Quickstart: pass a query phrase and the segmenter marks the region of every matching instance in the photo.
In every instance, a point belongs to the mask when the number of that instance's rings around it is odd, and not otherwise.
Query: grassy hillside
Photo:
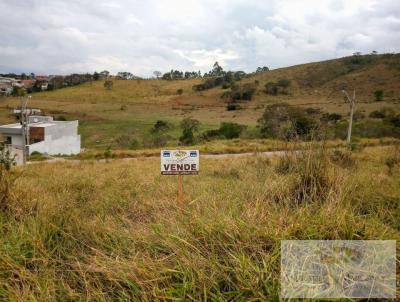
[[[109,146],[117,148],[124,148],[123,141],[129,138],[143,143],[149,136],[149,131],[157,120],[161,119],[170,122],[170,129],[166,132],[172,142],[176,140],[180,132],[179,121],[186,117],[192,117],[202,122],[201,130],[216,128],[222,122],[233,122],[249,125],[250,136],[265,107],[269,104],[284,102],[301,107],[319,109],[324,112],[339,113],[346,117],[348,108],[340,91],[344,87],[350,90],[356,89],[358,102],[357,113],[366,115],[375,110],[383,108],[391,108],[396,112],[400,112],[400,55],[373,55],[361,57],[357,62],[351,57],[278,69],[262,73],[249,75],[239,83],[258,83],[254,99],[240,102],[241,110],[226,111],[226,100],[220,98],[225,90],[219,87],[200,92],[193,92],[192,86],[201,83],[202,79],[173,81],[155,80],[114,81],[114,88],[110,91],[105,90],[101,81],[59,90],[34,94],[30,106],[44,109],[45,113],[69,119],[80,119],[80,129],[83,139],[83,146],[91,148],[105,148]],[[265,84],[283,78],[290,80],[291,84],[286,95],[271,96],[265,93]],[[15,98],[0,99],[0,124],[14,120],[9,110],[18,106],[20,101]],[[382,90],[384,94],[383,101],[376,102],[374,96],[375,90]],[[177,89],[182,89],[183,93],[179,95]]]
[[[176,177],[159,176],[159,161],[152,159],[130,161],[36,164],[25,167],[23,171],[16,169],[6,175],[7,179],[17,177],[15,184],[5,196],[6,206],[0,214],[0,300],[9,301],[279,301],[280,284],[280,239],[383,239],[400,240],[400,152],[393,147],[374,147],[355,154],[328,151],[321,148],[281,158],[246,157],[233,160],[219,159],[202,159],[200,176],[184,177],[186,205],[178,205],[176,199]]]

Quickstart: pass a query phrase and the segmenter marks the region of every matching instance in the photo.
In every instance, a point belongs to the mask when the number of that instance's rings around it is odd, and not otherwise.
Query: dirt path
[[[78,164],[78,163],[90,161],[103,162],[120,160],[127,161],[142,159],[159,159],[159,156],[142,156],[138,157],[115,158],[107,159],[86,159],[80,160],[76,159],[54,158],[46,160],[40,161],[31,161],[27,164],[50,163],[54,163],[65,162]],[[201,158],[231,158],[251,156],[257,155],[258,156],[264,156],[268,157],[277,156],[281,156],[288,152],[293,152],[293,151],[282,150],[280,151],[276,151],[254,152],[235,153],[213,154],[201,154]],[[294,151],[295,153],[299,151]]]

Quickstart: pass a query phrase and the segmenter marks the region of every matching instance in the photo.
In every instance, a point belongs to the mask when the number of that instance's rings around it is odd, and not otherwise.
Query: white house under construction
[[[29,139],[29,143],[27,146],[27,152],[30,156],[34,151],[49,155],[70,155],[80,153],[81,147],[81,141],[80,136],[78,133],[78,121],[54,121],[52,117],[48,116],[28,116],[28,125],[27,138]],[[0,134],[2,134],[5,139],[5,143],[11,151],[11,153],[16,155],[17,164],[22,162],[22,152],[24,145],[24,141],[22,125],[18,123],[0,126]]]

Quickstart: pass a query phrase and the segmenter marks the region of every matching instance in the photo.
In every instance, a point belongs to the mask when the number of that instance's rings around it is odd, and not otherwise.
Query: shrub
[[[238,138],[242,132],[246,127],[246,126],[235,123],[231,123],[229,122],[227,123],[221,123],[219,129],[208,130],[202,134],[202,138],[206,140],[217,139],[215,138],[226,139],[231,139]]]
[[[336,122],[335,123],[341,120],[342,118],[342,116],[340,114],[336,113],[324,113],[321,118],[322,121],[332,122]]]
[[[291,82],[291,81],[285,78],[282,78],[277,81],[277,86],[279,87],[286,88],[290,86]]]
[[[375,102],[376,101],[382,101],[384,96],[384,91],[382,90],[378,90],[374,91]]]
[[[245,126],[237,124],[238,123],[222,123],[220,126],[219,130],[219,134],[225,138],[228,139],[238,138],[245,127]]]
[[[166,130],[170,129],[170,125],[165,121],[161,120],[157,120],[157,122],[156,122],[151,130],[154,133],[162,131],[166,131]]]
[[[226,107],[227,109],[227,111],[233,111],[238,109],[241,107],[237,104],[233,103],[228,103]]]
[[[258,121],[260,131],[263,137],[287,139],[291,139],[295,137],[309,138],[313,130],[314,130],[318,127],[316,120],[311,117],[307,116],[303,109],[290,106],[284,102],[279,104],[274,104],[266,107],[262,117]]]
[[[250,101],[253,97],[256,91],[256,85],[252,83],[247,83],[243,85],[235,85],[231,86],[231,90],[223,93],[222,98],[229,98],[231,102],[232,101],[245,100]]]
[[[395,116],[394,116],[389,119],[389,121],[394,127],[399,128],[400,128],[400,114],[399,114]]]
[[[178,95],[182,95],[183,91],[183,89],[178,89],[177,92]]]
[[[59,116],[55,119],[58,121],[67,121],[67,118],[65,116],[61,115],[62,116]]]
[[[25,96],[26,93],[24,89],[20,87],[14,86],[12,90],[12,91],[11,95],[14,96],[18,97]]]
[[[114,89],[113,88],[113,81],[109,79],[106,79],[103,85],[105,89],[110,90]]]
[[[276,82],[270,82],[266,83],[265,88],[266,93],[270,95],[274,95],[275,96],[279,94],[288,94],[287,88],[291,85],[291,81],[285,78],[281,78]]]
[[[385,118],[386,116],[386,114],[381,110],[374,110],[376,111],[372,111],[369,115],[370,118]]]
[[[267,94],[275,96],[278,94],[278,85],[277,87],[276,83],[272,82],[268,82],[268,84],[267,82],[265,86],[266,92]]]
[[[179,140],[182,144],[186,145],[193,144],[195,140],[194,133],[194,132],[198,131],[199,125],[200,127],[200,122],[194,119],[190,118],[187,118],[181,121],[182,134]]]
[[[195,85],[191,88],[195,91],[201,91],[209,89],[220,86],[224,89],[226,89],[233,86],[234,81],[240,81],[245,75],[245,73],[241,71],[236,71],[238,72],[227,72],[224,74],[220,76],[212,77],[206,79],[203,83]]]
[[[106,161],[107,163],[108,161],[108,160],[114,156],[113,154],[110,146],[108,146],[106,150],[104,152],[104,157]]]
[[[209,140],[221,138],[220,137],[219,129],[211,129],[213,130],[208,130],[203,133],[201,137],[203,137],[201,138],[208,141]]]

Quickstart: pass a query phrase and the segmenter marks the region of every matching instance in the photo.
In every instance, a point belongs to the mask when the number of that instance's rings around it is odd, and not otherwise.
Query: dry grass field
[[[163,80],[146,80],[114,81],[114,88],[108,92],[103,86],[103,80],[54,91],[33,94],[30,106],[43,109],[46,114],[72,119],[79,119],[84,147],[102,149],[112,146],[118,148],[117,139],[123,135],[128,135],[141,141],[148,136],[150,130],[157,120],[164,120],[170,122],[172,126],[168,133],[175,142],[180,133],[179,123],[183,118],[190,117],[197,119],[202,123],[201,130],[216,129],[221,122],[234,122],[246,125],[253,130],[265,107],[270,104],[284,102],[300,107],[319,109],[324,112],[339,113],[346,117],[348,108],[341,93],[342,86],[350,89],[357,88],[357,112],[367,116],[372,111],[384,108],[391,108],[398,112],[400,111],[400,60],[398,55],[390,56],[381,55],[369,58],[372,61],[358,66],[349,65],[347,58],[301,65],[250,75],[240,82],[245,83],[258,82],[256,93],[253,100],[240,102],[241,110],[227,111],[225,100],[220,97],[225,90],[219,87],[200,92],[193,91],[191,86],[201,83],[202,79],[169,81]],[[287,95],[270,96],[265,93],[265,83],[285,78],[292,82]],[[14,117],[10,113],[11,109],[20,105],[19,98],[2,98],[0,102],[0,124],[13,121]],[[374,102],[374,93],[377,89],[384,91],[383,102]],[[178,88],[184,90],[180,96],[177,92]]]
[[[5,197],[0,215],[0,300],[5,301],[279,301],[280,283],[280,239],[400,239],[400,152],[398,147],[370,147],[354,153],[311,146],[306,152],[271,158],[253,155],[232,160],[220,159],[201,159],[201,171],[199,176],[184,177],[185,205],[176,202],[176,176],[160,176],[158,159],[117,160],[105,163],[91,161],[35,164],[3,173],[2,180],[16,179],[10,191],[6,191],[3,180],[0,193]]]

